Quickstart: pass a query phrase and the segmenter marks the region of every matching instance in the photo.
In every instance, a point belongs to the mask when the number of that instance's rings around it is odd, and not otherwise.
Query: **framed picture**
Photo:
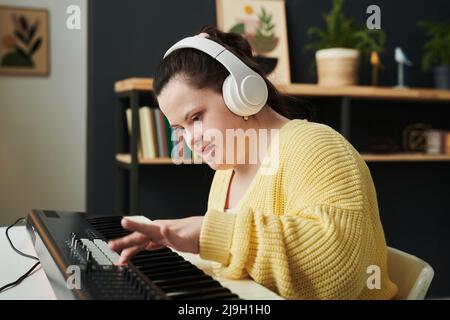
[[[228,32],[232,32],[244,35],[251,45],[255,59],[259,62],[268,78],[276,84],[289,84],[291,81],[286,20],[285,5],[284,0],[216,0],[216,11],[218,28],[223,31]]]
[[[0,75],[4,74],[13,75],[25,75],[44,76],[49,74],[49,32],[48,11],[44,9],[32,9],[17,7],[10,7],[0,6]]]

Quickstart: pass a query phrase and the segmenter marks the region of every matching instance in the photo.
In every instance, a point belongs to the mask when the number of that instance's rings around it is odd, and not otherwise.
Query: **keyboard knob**
[[[90,250],[86,249],[86,261],[89,262],[91,261],[92,257],[92,252]]]
[[[128,267],[123,267],[123,269],[121,270],[125,279],[128,281],[129,274],[129,270]]]
[[[91,272],[92,270],[92,259],[88,259],[90,260],[87,260],[86,266],[86,270],[87,272]]]
[[[73,248],[75,244],[75,242],[77,238],[76,234],[72,232],[71,235],[71,247]]]
[[[143,280],[141,279],[140,278],[137,282],[137,289],[140,294],[143,293],[143,288],[145,284]]]
[[[137,276],[136,278],[136,273],[133,271],[130,272],[129,282],[132,287],[135,287],[136,286]]]
[[[144,295],[146,291],[146,283],[142,280],[140,280],[139,282],[138,289],[137,287],[138,292],[140,295]]]
[[[144,297],[144,298],[148,300],[153,298],[154,294],[154,292],[150,287],[146,285],[143,289]]]
[[[126,269],[126,280],[129,282],[131,282],[133,275],[132,276],[132,271],[127,268]]]

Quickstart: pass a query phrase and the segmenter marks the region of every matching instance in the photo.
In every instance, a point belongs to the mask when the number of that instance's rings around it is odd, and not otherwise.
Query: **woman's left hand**
[[[121,253],[118,264],[122,265],[127,264],[132,257],[139,252],[145,250],[154,250],[163,247],[170,247],[178,251],[194,253],[199,253],[199,241],[201,228],[204,216],[194,216],[189,218],[166,220],[157,220],[146,222],[139,222],[128,219],[126,217],[122,219],[121,224],[127,230],[134,231],[130,235],[109,241],[109,245],[110,249]]]

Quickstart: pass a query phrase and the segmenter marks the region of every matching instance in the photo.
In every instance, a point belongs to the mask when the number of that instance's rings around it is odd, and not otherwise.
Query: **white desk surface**
[[[56,299],[50,284],[41,266],[39,266],[29,276],[18,285],[0,293],[0,300],[52,300]],[[0,287],[12,282],[16,280],[30,269],[37,261],[22,256],[16,253],[11,247],[6,237],[6,227],[0,227]],[[28,254],[36,256],[33,245],[24,226],[17,226],[10,229],[9,233],[11,240],[17,249]]]

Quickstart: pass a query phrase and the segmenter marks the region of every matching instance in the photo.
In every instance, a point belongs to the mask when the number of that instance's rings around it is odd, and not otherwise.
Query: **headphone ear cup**
[[[268,97],[268,92],[266,84],[262,78],[251,75],[246,77],[241,83],[242,87],[241,89],[244,96],[243,98],[239,93],[235,78],[230,74],[225,80],[223,84],[222,90],[225,103],[232,112],[240,116],[250,116],[258,113],[265,104]]]
[[[266,83],[261,76],[257,75],[248,75],[242,80],[241,85],[241,91],[242,95],[241,99],[245,104],[247,108],[248,112],[252,112],[254,114],[260,111],[261,108],[266,104],[268,96],[268,92]]]
[[[240,116],[247,116],[243,104],[238,95],[237,87],[234,79],[230,74],[225,80],[222,87],[222,91],[225,104],[232,112]]]

